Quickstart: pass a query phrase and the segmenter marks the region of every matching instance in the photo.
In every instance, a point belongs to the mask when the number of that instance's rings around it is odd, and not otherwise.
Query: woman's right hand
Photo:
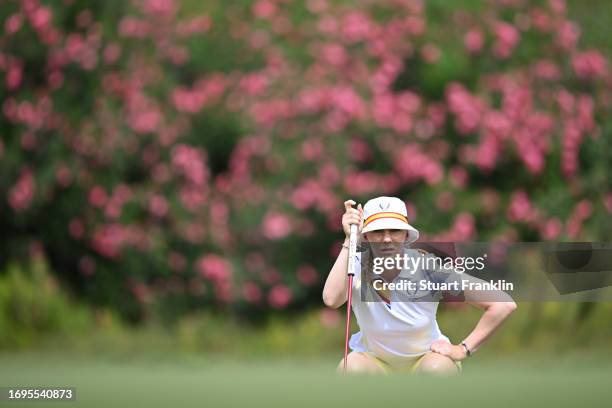
[[[360,203],[357,208],[351,207],[357,203],[350,199],[344,202],[345,212],[342,217],[342,224],[345,235],[348,238],[350,234],[350,225],[354,224],[358,225],[358,232],[361,232],[363,225],[363,209]]]

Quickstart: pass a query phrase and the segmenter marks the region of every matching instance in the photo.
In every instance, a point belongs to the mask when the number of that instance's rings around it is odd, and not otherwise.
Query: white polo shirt
[[[353,283],[352,308],[361,331],[352,335],[349,344],[350,348],[354,351],[372,353],[377,357],[390,364],[401,364],[407,360],[421,356],[430,350],[430,345],[436,340],[441,339],[450,340],[440,332],[436,319],[438,301],[408,301],[406,296],[418,298],[427,295],[432,299],[438,298],[441,294],[419,291],[413,294],[403,293],[392,291],[389,304],[382,300],[370,302],[362,301],[361,294],[361,253],[357,253]],[[404,269],[393,282],[408,278],[414,281],[426,276],[432,280],[431,272],[420,269],[411,274],[408,270]],[[438,271],[433,271],[436,275],[435,280],[448,281],[454,279],[453,273]],[[409,256],[422,256],[414,249],[404,249]]]

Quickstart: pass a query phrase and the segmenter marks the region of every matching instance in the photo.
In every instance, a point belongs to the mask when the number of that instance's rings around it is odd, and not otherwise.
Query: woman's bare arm
[[[506,301],[497,301],[493,302],[489,301],[469,300],[478,298],[479,294],[471,294],[467,290],[465,296],[468,303],[485,311],[473,330],[464,340],[466,344],[472,352],[478,349],[517,308],[516,303],[510,299]]]
[[[348,259],[348,239],[345,239],[342,249],[328,275],[323,292],[323,300],[326,306],[333,308],[337,308],[343,305],[347,299],[347,293],[348,277],[347,273]]]
[[[480,309],[484,310],[484,312],[474,328],[464,340],[471,353],[476,351],[501,325],[516,309],[517,305],[509,295],[502,291],[484,291],[465,290],[464,293],[466,302]],[[454,360],[461,360],[467,357],[467,353],[464,346],[460,344],[456,345],[452,345],[445,341],[438,340],[432,344],[431,349],[433,351],[448,356]],[[464,275],[464,278],[468,278],[470,281],[483,283],[484,281],[468,275]],[[495,299],[494,301],[482,299]]]
[[[326,306],[333,308],[337,308],[343,305],[347,300],[347,291],[348,279],[347,275],[348,257],[348,248],[350,229],[350,224],[357,224],[361,230],[363,222],[363,210],[360,204],[356,209],[351,207],[356,203],[352,200],[348,200],[344,202],[345,208],[345,212],[342,218],[342,222],[345,238],[342,249],[330,271],[325,284],[323,292],[323,300]]]

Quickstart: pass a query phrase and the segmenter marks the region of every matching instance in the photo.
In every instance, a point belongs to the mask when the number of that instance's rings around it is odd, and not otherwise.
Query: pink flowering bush
[[[11,0],[0,11],[0,224],[4,239],[0,247],[0,262],[43,249],[56,272],[93,303],[111,304],[136,320],[160,308],[169,315],[205,305],[252,314],[320,302],[321,284],[340,246],[342,202],[349,197],[361,202],[380,194],[399,196],[407,202],[410,219],[426,240],[610,240],[612,145],[609,127],[612,79],[608,54],[581,43],[581,27],[570,19],[563,0],[487,2],[480,10],[432,9],[422,0],[351,1],[309,0],[302,2],[264,0],[191,9],[176,0],[134,0],[87,7],[76,1]]]

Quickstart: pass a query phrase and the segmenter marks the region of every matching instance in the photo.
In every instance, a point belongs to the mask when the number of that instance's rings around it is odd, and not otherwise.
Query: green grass
[[[358,376],[344,377],[333,373],[337,358],[308,360],[264,359],[236,359],[190,355],[111,357],[66,357],[62,355],[20,354],[0,355],[0,386],[68,386],[76,388],[77,402],[55,403],[51,405],[73,407],[81,406],[94,407],[127,406],[272,407],[411,406],[513,406],[607,406],[611,397],[612,358],[604,352],[561,356],[523,355],[480,359],[476,356],[464,364],[464,372],[461,376],[448,378],[407,376]],[[30,406],[23,402],[12,406]],[[0,402],[1,407],[11,405]]]

